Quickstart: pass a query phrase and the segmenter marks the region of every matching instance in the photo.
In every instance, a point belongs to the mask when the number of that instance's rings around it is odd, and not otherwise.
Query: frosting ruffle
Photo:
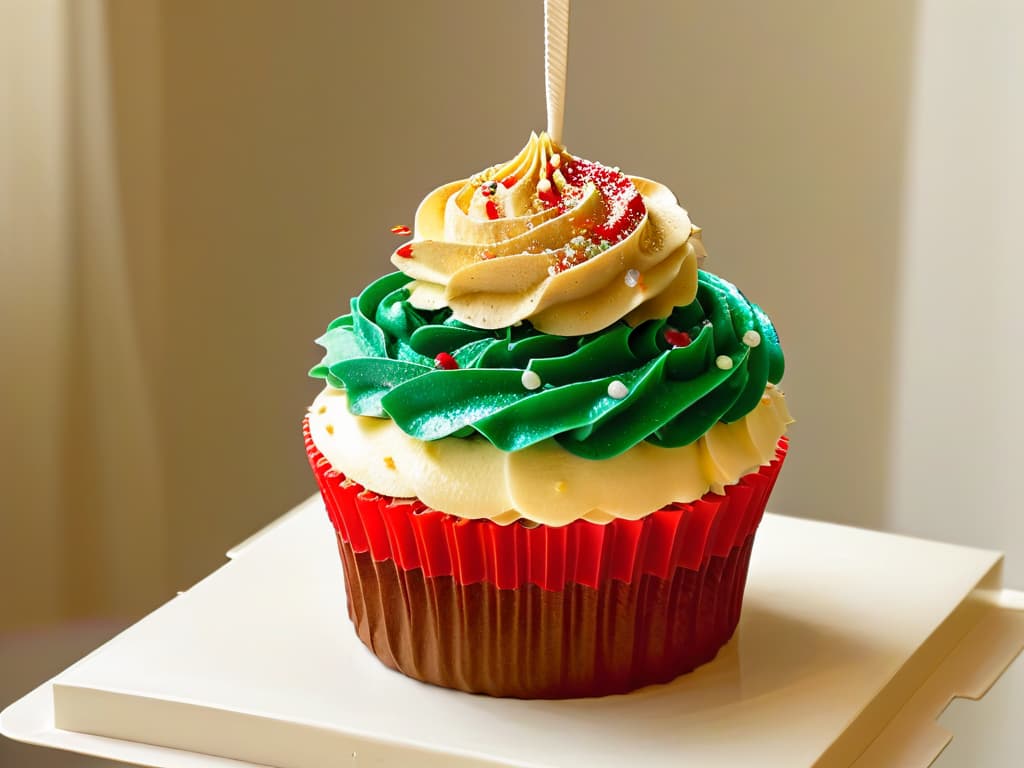
[[[331,466],[375,493],[401,498],[418,498],[427,506],[465,519],[488,519],[504,525],[523,518],[539,524],[561,526],[580,519],[603,524],[617,518],[635,520],[671,503],[688,503],[710,492],[718,493],[774,459],[779,441],[791,419],[780,391],[769,385],[750,414],[731,424],[717,423],[694,443],[679,448],[659,448],[643,442],[622,454],[598,464],[569,453],[550,439],[511,454],[500,450],[479,436],[424,442],[405,435],[392,421],[352,415],[344,391],[327,386],[311,405],[308,420],[310,437]]]
[[[516,452],[552,439],[571,454],[588,459],[609,459],[645,442],[669,449],[693,444],[719,422],[737,422],[757,406],[768,384],[780,381],[785,365],[776,332],[767,316],[727,281],[700,270],[693,302],[671,310],[667,317],[647,320],[634,327],[620,320],[596,334],[568,338],[538,332],[529,322],[496,331],[472,327],[458,320],[450,309],[421,310],[410,301],[410,277],[393,272],[371,284],[352,303],[352,313],[335,320],[318,342],[328,350],[322,362],[310,373],[347,392],[348,408],[356,415],[391,419],[405,434],[422,441],[478,435],[504,452]]]

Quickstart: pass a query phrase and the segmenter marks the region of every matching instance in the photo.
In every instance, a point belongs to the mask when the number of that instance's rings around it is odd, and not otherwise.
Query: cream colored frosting
[[[638,519],[670,503],[693,501],[709,491],[717,492],[774,458],[777,443],[791,420],[782,392],[770,384],[758,405],[742,419],[730,424],[716,423],[708,433],[690,445],[669,449],[642,442],[619,456],[597,462],[574,456],[552,439],[513,453],[504,453],[480,436],[423,442],[406,435],[391,420],[351,415],[344,390],[326,387],[315,400],[309,411],[310,436],[333,467],[373,492],[401,498],[417,497],[429,506],[466,519],[486,518],[505,525],[521,518],[557,527],[581,519],[603,524],[615,518]]]
[[[673,307],[692,303],[696,292],[698,263],[705,256],[699,233],[668,187],[640,177],[629,177],[642,196],[647,212],[629,236],[582,263],[560,272],[552,267],[572,239],[585,233],[587,220],[608,215],[609,204],[592,182],[585,185],[581,193],[563,213],[556,207],[545,207],[538,199],[538,184],[548,183],[549,166],[574,160],[544,133],[532,135],[526,147],[510,162],[487,169],[469,179],[446,184],[427,195],[417,210],[411,258],[394,253],[393,264],[412,278],[410,303],[423,310],[450,307],[456,319],[479,328],[496,329],[529,320],[539,332],[569,336],[593,333],[622,318],[635,325],[647,319],[667,316]],[[489,200],[500,210],[499,218],[489,219],[485,210]],[[564,180],[557,169],[551,175],[557,184]],[[494,192],[485,197],[480,188],[485,184]],[[516,179],[508,188],[497,181]],[[626,279],[631,271],[637,279]]]

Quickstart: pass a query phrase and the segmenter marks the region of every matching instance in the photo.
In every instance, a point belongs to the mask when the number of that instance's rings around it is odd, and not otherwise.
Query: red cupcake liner
[[[398,499],[373,493],[333,468],[311,440],[307,418],[302,425],[307,454],[331,520],[342,542],[355,554],[368,553],[374,562],[392,561],[402,571],[420,570],[426,578],[451,577],[462,586],[485,582],[501,589],[516,589],[529,584],[551,591],[561,591],[570,583],[596,588],[610,579],[630,584],[645,576],[670,581],[677,569],[700,570],[714,557],[727,559],[735,548],[743,546],[756,530],[788,449],[788,438],[781,437],[773,461],[726,487],[723,494],[709,493],[694,502],[671,504],[638,520],[617,519],[600,525],[581,519],[564,526],[510,524],[500,525],[488,520],[463,519],[428,507],[417,499]]]

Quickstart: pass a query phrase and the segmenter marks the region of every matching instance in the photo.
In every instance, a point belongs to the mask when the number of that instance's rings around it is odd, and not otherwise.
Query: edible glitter
[[[525,370],[522,375],[521,380],[523,386],[528,390],[535,390],[541,387],[542,382],[539,376],[535,371],[529,370]]]
[[[752,348],[760,345],[761,341],[761,336],[757,331],[749,330],[743,335],[742,340],[745,345]]]
[[[716,359],[715,363],[718,368],[722,370],[730,370],[733,366],[733,362],[730,356],[724,355],[719,355]]]
[[[613,380],[608,386],[608,395],[614,399],[620,400],[625,398],[630,393],[627,387],[621,380]]]
[[[629,269],[624,276],[624,282],[628,287],[633,288],[639,284],[640,274],[638,270],[634,269]]]

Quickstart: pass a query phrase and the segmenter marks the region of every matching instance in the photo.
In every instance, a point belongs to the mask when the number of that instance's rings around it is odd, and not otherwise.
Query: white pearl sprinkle
[[[535,390],[541,387],[542,382],[538,374],[531,370],[525,370],[522,375],[521,380],[523,386],[528,390]]]
[[[539,180],[537,187],[537,191],[541,193],[546,193],[550,191],[551,187],[551,182],[546,178]]]
[[[624,276],[624,282],[628,287],[633,288],[639,284],[640,274],[638,270],[634,269],[629,269]]]
[[[552,168],[555,169],[559,168],[561,161],[561,155],[555,154],[550,158],[549,162]]]
[[[717,367],[722,370],[730,370],[733,366],[733,362],[730,356],[725,355],[721,355],[717,357],[715,362]]]
[[[629,390],[623,382],[619,380],[613,380],[608,387],[608,395],[614,399],[624,399],[629,394]]]
[[[757,347],[761,342],[761,335],[756,331],[752,330],[748,330],[743,336],[742,340],[745,345],[749,347]]]

